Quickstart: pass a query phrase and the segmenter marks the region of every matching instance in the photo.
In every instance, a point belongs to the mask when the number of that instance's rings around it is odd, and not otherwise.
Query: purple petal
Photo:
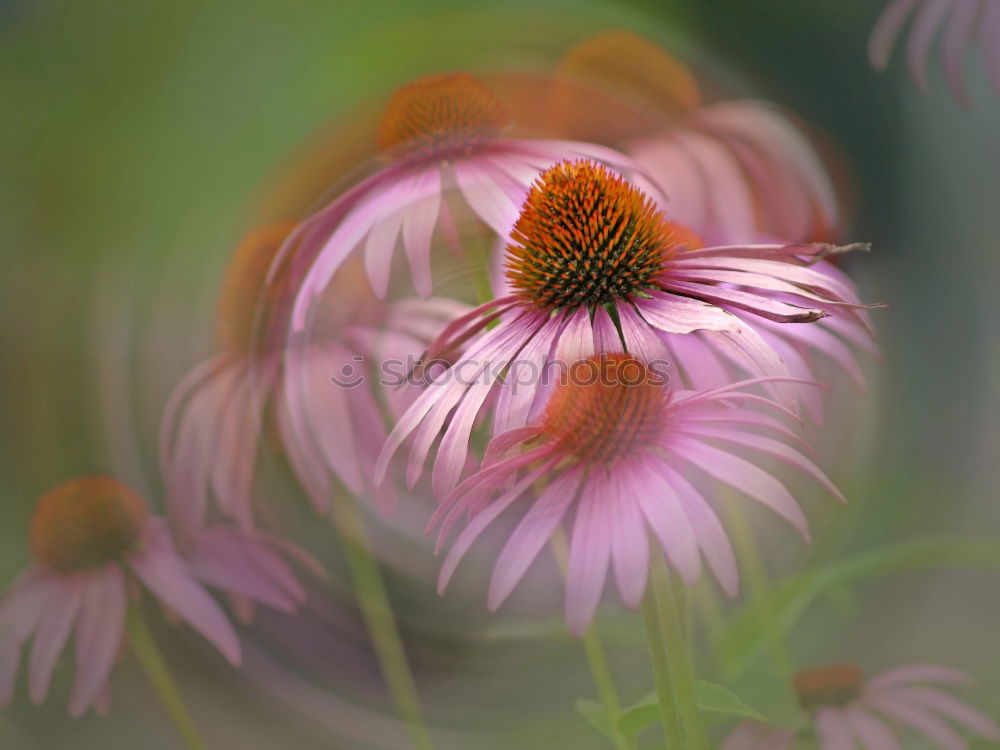
[[[869,42],[868,55],[872,66],[879,70],[884,70],[887,66],[893,48],[903,25],[917,4],[918,0],[894,0],[891,4],[885,9],[874,26]]]
[[[432,283],[431,278],[430,255],[431,240],[439,215],[441,200],[441,172],[437,167],[431,167],[415,179],[414,192],[421,197],[406,211],[402,229],[405,249],[407,254],[416,291],[422,297],[430,297]]]
[[[927,84],[927,76],[926,72],[927,62],[934,39],[942,24],[945,16],[953,4],[953,0],[926,0],[915,15],[906,50],[908,68],[913,79],[920,89],[925,89]]]
[[[566,588],[566,620],[568,628],[575,637],[582,637],[588,628],[597,608],[607,575],[611,549],[609,526],[609,491],[606,474],[598,470],[591,473],[584,484],[571,537]]]
[[[143,531],[144,542],[140,550],[129,557],[129,566],[143,583],[161,600],[216,646],[223,655],[234,665],[240,665],[241,651],[237,634],[219,606],[201,586],[194,581],[173,549],[168,537],[158,523],[159,519],[148,520]]]
[[[29,673],[29,694],[34,704],[38,705],[43,702],[48,690],[54,668],[65,645],[80,608],[84,592],[91,581],[87,574],[76,574],[59,578],[55,583],[55,589],[50,598],[50,605],[40,621],[33,643],[28,665]]]
[[[826,706],[817,711],[815,721],[817,734],[823,750],[855,750],[857,745],[852,735],[850,725],[843,709]]]
[[[576,496],[582,472],[570,470],[564,473],[551,482],[534,502],[517,526],[505,545],[494,567],[488,594],[488,606],[491,611],[497,609],[508,596],[524,575],[539,553],[559,525]]]
[[[964,86],[963,69],[966,54],[976,30],[976,23],[981,7],[979,2],[954,3],[942,41],[942,55],[944,68],[950,89],[957,100],[968,107],[968,100]]]
[[[808,521],[794,498],[783,484],[750,462],[709,445],[680,437],[672,437],[670,444],[670,449],[708,474],[728,484],[772,509],[796,528],[805,540],[809,541]]]
[[[645,592],[650,563],[649,535],[639,497],[645,488],[637,486],[633,474],[624,467],[615,467],[609,476],[609,501],[612,526],[611,555],[616,582],[623,602],[627,607],[634,609],[639,607]]]
[[[95,702],[106,685],[116,656],[122,644],[127,603],[125,578],[119,566],[110,562],[89,581],[83,594],[82,605],[75,632],[75,647],[77,671],[70,699],[69,712],[73,717],[79,717]]]
[[[689,517],[685,512],[683,502],[671,475],[660,467],[660,476],[650,473],[638,476],[637,485],[645,484],[645,490],[640,485],[634,488],[636,496],[645,517],[671,563],[678,571],[687,585],[692,586],[696,583],[700,573],[700,561],[697,536]]]

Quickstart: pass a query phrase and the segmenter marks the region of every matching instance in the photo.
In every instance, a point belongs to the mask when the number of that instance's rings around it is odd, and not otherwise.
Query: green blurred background
[[[720,71],[738,87],[788,107],[822,130],[842,150],[854,180],[853,239],[872,240],[876,252],[853,266],[869,299],[889,301],[892,309],[876,314],[886,361],[872,369],[873,393],[855,405],[861,424],[830,446],[852,504],[849,510],[810,506],[818,538],[808,554],[778,555],[774,567],[831,560],[895,541],[941,535],[984,537],[1000,533],[1000,335],[995,323],[1000,275],[1000,99],[990,93],[978,63],[967,69],[974,107],[964,112],[949,96],[935,67],[927,95],[917,93],[896,58],[889,75],[875,74],[865,60],[867,34],[883,3],[866,0],[725,0],[466,2],[144,0],[134,3],[0,1],[0,494],[0,583],[6,583],[30,560],[26,531],[36,496],[70,475],[115,470],[155,499],[160,487],[155,468],[155,420],[173,382],[210,349],[213,294],[233,243],[254,222],[271,180],[318,132],[420,73],[451,69],[531,69],[549,65],[567,45],[599,29],[630,27]],[[997,657],[998,577],[987,565],[960,566],[958,570],[914,571],[872,578],[811,608],[791,640],[798,661],[856,660],[872,670],[908,661],[941,661],[976,673],[975,703],[1000,714],[1000,661]],[[602,747],[572,709],[573,698],[593,692],[574,644],[556,636],[539,644],[475,638],[424,642],[431,721],[456,732],[443,745],[470,748]],[[384,706],[364,658],[316,692],[281,703],[224,669],[191,642],[168,631],[172,666],[212,747],[362,747],[324,724],[324,716],[375,727]],[[136,668],[128,660],[115,672],[113,717],[69,720],[59,685],[45,708],[31,708],[21,689],[12,707],[0,714],[0,746],[15,748],[175,748],[178,743]],[[612,652],[628,700],[650,687],[641,650],[626,642]],[[434,593],[429,585],[412,590],[395,581],[403,607]],[[395,746],[392,731],[372,734],[372,746]],[[356,680],[374,686],[360,695],[340,688]],[[323,536],[314,532],[310,547],[323,549]]]

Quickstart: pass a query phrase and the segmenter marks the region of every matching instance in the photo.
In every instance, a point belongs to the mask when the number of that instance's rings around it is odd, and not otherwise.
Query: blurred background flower
[[[232,249],[252,227],[302,218],[304,210],[372,164],[380,109],[389,93],[420,75],[464,68],[497,87],[520,137],[553,137],[553,111],[535,112],[541,82],[560,74],[572,86],[596,86],[584,67],[566,64],[567,51],[605,31],[626,30],[659,44],[691,70],[697,93],[683,72],[671,68],[672,112],[736,98],[774,101],[809,135],[839,198],[838,228],[874,244],[862,267],[845,260],[865,299],[892,301],[878,323],[885,363],[864,400],[849,390],[811,440],[852,504],[835,508],[809,488],[800,494],[816,535],[812,549],[748,512],[763,537],[762,564],[778,580],[768,601],[774,629],[786,630],[790,663],[816,663],[848,653],[873,671],[920,659],[958,666],[977,677],[976,705],[993,717],[1000,713],[1000,670],[985,658],[995,637],[998,509],[996,446],[1000,437],[1000,339],[991,309],[1000,278],[995,178],[1000,161],[1000,105],[973,44],[963,75],[971,109],[957,107],[938,65],[928,65],[928,90],[920,95],[899,65],[878,76],[865,58],[869,35],[885,5],[864,0],[772,2],[656,0],[534,0],[514,3],[406,2],[153,2],[133,4],[8,0],[0,5],[0,91],[7,106],[0,141],[5,186],[0,191],[0,341],[2,345],[0,582],[9,583],[31,559],[27,531],[36,497],[68,476],[109,471],[148,498],[163,497],[155,442],[163,406],[185,372],[214,352],[216,294]],[[421,497],[384,522],[369,511],[372,534],[436,742],[441,748],[602,748],[608,742],[574,711],[573,702],[592,693],[585,663],[561,624],[557,565],[540,565],[495,617],[483,611],[482,592],[507,529],[498,529],[481,556],[466,560],[444,599],[434,593],[437,562],[422,532],[429,503]],[[210,746],[406,748],[348,584],[343,552],[295,488],[292,471],[265,431],[255,492],[294,501],[269,503],[259,522],[310,550],[330,572],[328,581],[301,576],[307,598],[300,617],[263,607],[243,634],[243,671],[204,659],[198,636],[182,628],[153,627]],[[133,662],[114,670],[115,718],[73,720],[64,714],[74,673],[66,659],[54,671],[50,701],[36,710],[22,688],[0,716],[0,745],[20,748],[175,747],[176,737]],[[743,598],[700,627],[705,672],[771,716],[786,698],[758,618]],[[634,701],[650,689],[641,636],[610,600],[598,619],[623,700]],[[709,613],[716,593],[709,585],[694,592]],[[722,720],[712,730],[720,739],[733,722]]]

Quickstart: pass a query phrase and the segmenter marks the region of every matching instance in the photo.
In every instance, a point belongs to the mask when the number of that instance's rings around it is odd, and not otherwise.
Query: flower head
[[[377,141],[379,149],[398,158],[410,156],[443,157],[467,153],[499,136],[507,120],[504,106],[494,94],[474,76],[461,72],[425,76],[402,87],[393,94],[385,108],[378,128]]]
[[[710,503],[691,480],[691,469],[733,486],[775,511],[807,538],[808,528],[804,514],[785,486],[769,474],[731,451],[729,447],[747,448],[791,464],[842,497],[825,476],[808,458],[778,438],[797,439],[778,419],[738,406],[758,402],[782,412],[780,405],[741,390],[748,382],[710,392],[671,392],[661,374],[630,355],[616,353],[587,358],[572,365],[551,391],[539,416],[527,426],[499,434],[489,445],[481,469],[463,482],[440,505],[431,525],[439,526],[442,543],[464,514],[470,519],[453,544],[441,570],[441,589],[480,534],[507,509],[524,499],[529,504],[497,561],[489,591],[489,606],[494,609],[509,595],[551,535],[568,516],[572,518],[566,609],[568,626],[578,635],[586,629],[596,609],[609,567],[613,567],[621,596],[628,606],[638,606],[645,588],[649,559],[649,532],[659,541],[672,564],[691,585],[698,578],[702,554],[726,591],[735,594],[738,573],[728,538]]]
[[[860,668],[852,664],[829,664],[805,670],[794,677],[793,683],[801,705],[807,713],[822,750],[847,750],[860,747],[896,750],[903,747],[900,734],[908,728],[917,732],[937,748],[963,748],[966,743],[950,722],[983,739],[1000,741],[1000,727],[991,719],[933,684],[959,684],[968,682],[969,678],[961,672],[946,667],[916,664],[896,668],[869,679],[865,678]],[[795,739],[795,731],[744,721],[729,735],[722,750],[750,750],[764,747],[779,750],[791,750]]]
[[[511,238],[506,257],[507,280],[512,291],[449,324],[429,350],[428,357],[471,341],[452,369],[435,379],[398,421],[380,458],[375,478],[384,477],[393,453],[415,432],[407,471],[410,484],[416,483],[438,431],[445,429],[434,465],[434,491],[443,498],[456,486],[465,463],[471,430],[479,411],[497,387],[494,434],[525,425],[539,392],[536,375],[552,363],[565,365],[601,352],[625,349],[647,362],[669,360],[667,336],[702,331],[712,345],[754,377],[788,378],[788,366],[757,330],[757,320],[779,323],[810,323],[826,317],[835,307],[861,317],[860,305],[850,285],[810,267],[825,256],[843,249],[824,245],[758,245],[689,249],[692,233],[676,229],[639,190],[602,165],[585,160],[555,165],[541,174],[533,184]],[[790,407],[796,405],[797,385],[778,379],[763,386]]]
[[[115,659],[123,645],[128,593],[138,581],[162,603],[206,637],[232,664],[240,663],[240,647],[237,635],[221,609],[194,578],[174,548],[162,520],[149,514],[143,500],[130,488],[112,478],[97,476],[68,480],[40,498],[32,524],[31,539],[37,562],[12,583],[0,605],[0,706],[11,700],[24,643],[34,638],[28,665],[30,697],[37,705],[44,700],[59,657],[72,632],[77,670],[68,710],[76,717],[92,707],[103,712],[109,704],[108,679]]]
[[[895,44],[904,25],[912,15],[913,21],[906,49],[907,63],[911,76],[921,90],[927,87],[927,64],[937,35],[941,33],[941,51],[947,82],[955,98],[964,105],[969,105],[963,75],[963,68],[968,49],[977,37],[982,46],[987,72],[995,89],[1000,93],[1000,5],[992,0],[892,0],[887,6],[873,28],[869,43],[869,59],[875,68],[883,70],[887,67]]]
[[[541,170],[562,159],[584,156],[606,162],[624,170],[636,170],[634,163],[616,150],[580,142],[506,138],[502,132],[506,119],[502,103],[484,84],[465,72],[427,76],[402,87],[388,101],[377,136],[381,150],[391,158],[391,162],[307,219],[288,242],[309,266],[297,293],[292,322],[297,331],[306,328],[309,309],[354,249],[363,246],[367,276],[378,297],[386,296],[398,239],[406,254],[414,286],[419,296],[429,296],[432,289],[431,255],[436,231],[458,246],[455,212],[467,209],[499,236],[507,236],[532,179]]]

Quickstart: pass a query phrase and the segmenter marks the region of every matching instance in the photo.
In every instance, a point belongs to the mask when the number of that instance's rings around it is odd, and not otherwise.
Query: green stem
[[[333,521],[342,541],[359,606],[369,632],[380,666],[399,716],[407,726],[415,750],[432,750],[432,745],[426,725],[420,700],[402,643],[379,566],[371,551],[371,544],[362,514],[353,498],[338,492],[332,503]]]
[[[187,748],[191,750],[204,750],[205,744],[194,722],[187,709],[138,605],[132,605],[128,610],[126,624],[131,649]]]
[[[652,564],[651,585],[643,602],[642,611],[668,749],[708,750],[708,743],[698,702],[694,671],[689,646],[684,634],[684,624],[687,620],[685,595],[682,590],[673,588],[668,567],[661,554],[656,553]]]
[[[621,703],[599,634],[596,627],[592,624],[582,638],[582,644],[598,696],[610,721],[612,736],[611,738],[616,750],[633,750],[635,744],[618,728],[618,722],[621,715]],[[558,565],[565,578],[568,565],[568,549],[565,533],[558,528],[551,540],[552,549]]]

